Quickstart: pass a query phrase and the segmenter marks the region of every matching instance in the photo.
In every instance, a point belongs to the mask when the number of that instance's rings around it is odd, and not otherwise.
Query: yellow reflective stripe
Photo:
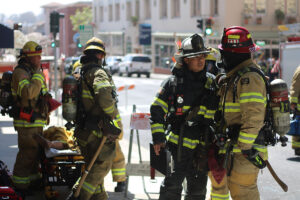
[[[183,106],[183,112],[184,112],[190,109],[191,106]]]
[[[214,110],[207,110],[204,116],[204,117],[209,119],[213,119],[216,111]]]
[[[13,96],[17,96],[17,92],[12,88],[11,87],[12,94]]]
[[[113,103],[111,106],[104,108],[103,107],[104,112],[108,114],[112,114],[113,113],[115,109],[115,105]]]
[[[91,99],[93,99],[93,96],[91,94],[89,90],[82,90],[82,98]]]
[[[33,75],[31,80],[38,80],[42,83],[40,84],[43,84],[45,80],[44,81],[44,77],[40,74],[35,74]]]
[[[43,82],[42,89],[42,94],[46,94],[48,91],[48,89],[44,83]]]
[[[239,103],[235,103],[225,102],[225,113],[232,112],[240,112],[240,105]]]
[[[155,96],[154,101],[152,105],[160,106],[163,110],[166,114],[168,110],[168,104],[162,100],[157,97],[156,98]]]
[[[116,117],[115,117],[114,121],[119,122],[121,121],[120,113],[119,115],[118,113]]]
[[[37,173],[35,174],[31,174],[29,177],[29,178],[31,181],[36,180],[42,178],[41,174]]]
[[[21,177],[13,175],[12,178],[13,182],[19,184],[29,184],[30,182],[30,178],[28,177]]]
[[[99,138],[103,137],[102,136],[102,132],[99,132],[94,130],[93,129],[92,134]]]
[[[126,173],[126,169],[125,168],[121,168],[119,169],[112,169],[112,175],[125,175]]]
[[[243,143],[251,144],[254,143],[255,140],[257,136],[256,134],[251,134],[240,131],[238,141],[242,142]]]
[[[97,83],[94,87],[94,90],[96,90],[107,87],[112,87],[110,83],[108,82],[110,81],[105,80],[103,81],[101,81]]]
[[[157,133],[164,133],[164,131],[163,124],[157,123],[151,125],[151,130],[152,134]]]
[[[21,96],[22,88],[23,90],[24,86],[29,84],[30,83],[27,79],[23,79],[25,80],[20,81],[18,85],[18,88],[17,93],[20,97]]]
[[[233,148],[233,152],[236,153],[240,153],[241,151],[241,150],[237,145],[236,143]]]
[[[89,193],[92,194],[94,194],[96,190],[96,187],[95,187],[90,184],[86,182],[84,182],[82,188],[83,189]]]
[[[300,148],[300,142],[292,141],[292,147],[296,148]]]
[[[120,129],[120,127],[117,120],[113,120],[112,122],[114,126]]]
[[[47,121],[45,120],[36,120],[32,123],[29,122],[25,120],[21,120],[21,119],[19,120],[15,119],[14,122],[13,121],[15,127],[42,127],[46,125],[47,123]]]
[[[297,104],[297,110],[300,111],[300,104]]]
[[[98,185],[96,189],[94,194],[101,193],[101,192],[105,192],[105,190],[102,186],[102,184],[100,185]]]
[[[253,144],[253,148],[259,151],[259,152],[266,153],[267,153],[267,146],[263,145],[255,144]]]
[[[183,140],[183,144],[182,144],[183,146],[191,149],[195,149],[198,143],[199,145],[200,141],[198,140],[194,140],[184,137]],[[170,132],[170,133],[167,137],[167,139],[168,141],[178,145],[178,138],[180,137],[172,132]],[[201,143],[204,144],[206,143]]]
[[[200,108],[197,114],[200,115],[204,115],[206,112],[207,108],[204,106],[200,106]]]
[[[241,93],[240,96],[240,103],[246,103],[253,102],[262,103],[266,104],[266,98],[260,93],[250,92],[252,93]]]
[[[191,149],[195,149],[198,144],[199,144],[199,140],[194,140],[187,138],[184,137],[183,140],[183,146],[184,146]]]
[[[211,192],[211,200],[229,200],[229,193],[225,194],[219,194]]]
[[[291,97],[290,100],[291,98],[291,103],[298,103],[298,97]]]

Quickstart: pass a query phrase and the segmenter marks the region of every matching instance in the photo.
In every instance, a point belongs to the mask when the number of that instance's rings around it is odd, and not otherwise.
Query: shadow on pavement
[[[290,157],[292,158],[287,158],[287,160],[291,161],[300,162],[300,157]]]

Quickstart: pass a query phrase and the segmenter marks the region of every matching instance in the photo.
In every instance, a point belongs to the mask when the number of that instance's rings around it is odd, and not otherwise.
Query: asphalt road
[[[281,147],[280,144],[269,148],[269,161],[280,178],[287,184],[289,188],[288,192],[284,192],[275,181],[269,172],[267,168],[263,169],[259,175],[258,180],[258,185],[262,200],[300,200],[300,174],[298,170],[300,170],[300,157],[296,157],[293,150],[291,148],[291,137],[288,137],[289,141],[286,147]],[[134,84],[136,88],[126,91],[122,91],[118,92],[119,103],[118,104],[125,130],[124,138],[121,142],[122,148],[127,160],[128,152],[128,145],[130,129],[129,126],[131,110],[134,103],[137,107],[137,112],[149,112],[149,107],[161,83],[167,76],[153,75],[150,79],[144,78],[130,77],[132,78],[113,76],[114,80],[117,87]],[[9,118],[0,116],[0,159],[7,163],[9,169],[12,169],[17,151],[17,136],[14,130],[13,130],[11,121]],[[141,178],[139,177],[131,177],[129,187],[129,199],[147,199],[147,197],[144,193]],[[143,160],[149,160],[149,152],[148,147],[151,140],[151,133],[148,131],[140,131],[140,138],[142,149],[142,156]],[[150,182],[148,177],[146,183],[147,190],[154,193],[159,191],[159,185],[162,179],[158,177],[157,182]],[[122,194],[115,198],[113,193],[114,183],[112,183],[110,174],[105,180],[106,184],[106,189],[111,195],[111,199],[121,199]],[[133,148],[132,159],[133,162],[138,162],[138,156],[136,144],[136,140],[133,140],[135,144]],[[63,125],[63,122],[54,116],[51,125]],[[157,199],[157,195],[151,195],[152,199]],[[208,187],[208,193],[211,191]]]

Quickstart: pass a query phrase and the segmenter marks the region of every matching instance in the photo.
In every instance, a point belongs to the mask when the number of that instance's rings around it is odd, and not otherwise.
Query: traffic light
[[[82,48],[82,44],[80,43],[80,39],[78,37],[76,41],[77,47],[78,48]]]
[[[14,23],[13,25],[13,29],[16,30],[21,30],[22,28],[22,23]]]
[[[207,35],[211,35],[212,33],[212,24],[213,22],[211,18],[209,18],[205,20],[205,33],[203,34]]]
[[[203,19],[198,19],[197,22],[197,26],[202,32],[203,30]]]
[[[64,17],[64,14],[59,13],[56,11],[54,11],[50,13],[50,32],[54,33],[55,34],[59,32],[59,19]]]
[[[56,47],[56,45],[54,41],[51,42],[51,46],[52,48]]]

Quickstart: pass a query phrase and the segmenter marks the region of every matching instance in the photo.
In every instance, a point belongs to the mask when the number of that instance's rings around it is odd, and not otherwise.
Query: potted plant
[[[285,15],[283,11],[279,9],[276,9],[275,12],[275,17],[277,21],[278,24],[282,24],[285,17]]]
[[[245,14],[244,17],[244,24],[249,24],[249,20],[251,19],[251,15]]]
[[[262,17],[257,17],[256,20],[256,24],[262,24]]]
[[[134,27],[135,26],[136,26],[138,21],[138,17],[136,16],[131,16],[131,21]]]
[[[287,23],[290,24],[296,23],[297,21],[296,17],[292,16],[288,16],[290,17],[287,17]]]

